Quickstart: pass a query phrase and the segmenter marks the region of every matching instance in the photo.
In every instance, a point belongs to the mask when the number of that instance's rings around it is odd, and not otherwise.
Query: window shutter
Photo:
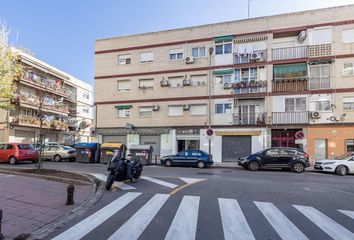
[[[190,108],[190,114],[193,115],[205,115],[207,111],[207,107],[204,103],[203,105],[191,105]]]
[[[342,38],[343,43],[353,43],[354,41],[354,29],[346,29],[345,31],[344,29],[342,34],[343,40]]]
[[[130,81],[118,81],[118,90],[130,90]]]
[[[330,28],[321,28],[319,29],[313,29],[312,34],[312,45],[321,44],[328,44],[332,42],[332,29]]]
[[[140,56],[140,62],[152,62],[154,59],[154,53],[152,52],[148,52],[144,53],[141,53]]]
[[[182,106],[169,106],[169,116],[179,116],[183,115],[183,110]]]
[[[206,84],[207,80],[207,75],[192,75],[191,78],[191,84],[195,86],[195,85],[199,85]]]

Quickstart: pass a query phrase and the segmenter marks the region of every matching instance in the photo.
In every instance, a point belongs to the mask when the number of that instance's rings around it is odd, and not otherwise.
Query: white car
[[[352,155],[345,155],[329,160],[330,159],[316,161],[314,167],[315,170],[319,171],[335,173],[339,175],[343,176],[347,174],[354,174],[354,156]]]

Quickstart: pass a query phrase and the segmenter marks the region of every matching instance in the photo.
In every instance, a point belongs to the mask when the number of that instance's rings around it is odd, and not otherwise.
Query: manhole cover
[[[212,175],[215,173],[205,172],[197,172],[197,174],[206,175]]]

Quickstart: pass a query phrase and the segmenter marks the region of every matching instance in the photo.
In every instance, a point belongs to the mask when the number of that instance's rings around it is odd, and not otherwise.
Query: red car
[[[8,162],[11,164],[15,164],[20,161],[30,161],[35,162],[38,158],[38,152],[31,144],[13,143],[0,143],[0,162]]]

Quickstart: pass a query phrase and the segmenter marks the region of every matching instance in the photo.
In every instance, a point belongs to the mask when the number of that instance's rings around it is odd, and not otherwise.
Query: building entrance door
[[[327,140],[325,139],[317,139],[319,140],[315,140],[315,154],[314,159],[316,160],[327,159]]]
[[[199,149],[200,141],[198,140],[177,140],[177,152],[179,152],[185,150],[195,149]]]

